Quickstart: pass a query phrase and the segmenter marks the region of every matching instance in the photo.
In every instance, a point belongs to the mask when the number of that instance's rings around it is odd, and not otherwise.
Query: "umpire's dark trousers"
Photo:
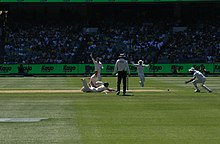
[[[126,82],[127,72],[125,71],[118,71],[118,75],[117,84],[117,91],[121,92],[120,91],[121,80],[123,79],[123,94],[127,93],[126,92]]]

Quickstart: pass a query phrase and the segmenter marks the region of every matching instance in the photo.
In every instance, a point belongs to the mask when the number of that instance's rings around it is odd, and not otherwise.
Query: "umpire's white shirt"
[[[119,71],[128,71],[128,73],[130,73],[130,69],[129,68],[128,63],[125,59],[121,58],[117,60],[114,68],[114,73],[115,73]]]

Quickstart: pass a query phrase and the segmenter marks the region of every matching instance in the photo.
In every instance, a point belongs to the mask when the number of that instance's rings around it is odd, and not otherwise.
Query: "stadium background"
[[[94,57],[100,57],[105,67],[103,74],[111,74],[110,70],[118,57],[119,53],[125,53],[129,62],[137,62],[140,58],[146,63],[151,64],[151,67],[144,72],[147,74],[155,74],[159,73],[172,74],[176,68],[178,74],[186,74],[188,68],[195,65],[198,69],[200,65],[204,65],[207,71],[212,74],[219,73],[220,49],[220,43],[219,39],[220,35],[219,23],[220,19],[219,5],[219,1],[201,2],[170,2],[120,3],[36,3],[0,3],[1,13],[1,17],[0,72],[1,75],[16,74],[20,64],[24,64],[26,74],[87,74],[92,73],[94,68],[89,54],[93,52]],[[131,64],[132,74],[136,74],[136,70]],[[52,67],[52,70],[45,70]]]
[[[194,93],[193,84],[183,83],[190,78],[184,75],[191,66],[199,69],[202,63],[209,73],[219,74],[219,2],[178,2],[162,3],[158,2],[144,3],[45,3],[41,0],[43,3],[27,3],[22,0],[18,3],[2,3],[8,0],[0,0],[1,35],[0,58],[0,139],[0,144],[129,144],[209,144],[220,144],[220,125],[219,121],[220,115],[220,77],[207,74],[206,85],[214,91],[210,94],[202,89],[200,93]],[[129,63],[142,59],[147,63],[151,63],[151,67],[145,69],[146,77],[145,87],[140,87],[138,76],[133,76],[128,79],[129,88],[127,92],[130,96],[118,96],[114,93],[84,93],[80,91],[82,85],[80,78],[88,78],[93,71],[93,65],[89,55],[92,51],[95,56],[100,56],[105,67],[103,74],[107,71],[111,73],[113,65],[118,56],[123,51],[126,55]],[[103,81],[109,82],[111,88],[117,88],[116,76],[103,76]],[[153,76],[165,72],[170,76]],[[25,71],[17,75],[22,65]],[[47,77],[31,75],[45,73]],[[98,30],[97,33],[88,33],[88,30]],[[131,66],[132,74],[136,75],[136,70]],[[88,28],[87,32],[83,32],[83,28]],[[182,76],[175,77],[180,72]],[[174,30],[181,30],[173,34]],[[84,70],[90,70],[86,74]]]

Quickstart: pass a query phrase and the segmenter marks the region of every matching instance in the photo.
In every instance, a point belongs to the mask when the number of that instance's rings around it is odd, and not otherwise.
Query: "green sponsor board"
[[[33,67],[32,68],[32,70],[27,73],[29,74],[75,74],[79,73],[78,66],[79,65],[73,64],[33,64],[29,66]]]
[[[94,64],[78,64],[79,70],[79,74],[90,74],[94,73],[94,68],[95,70]]]
[[[29,74],[78,74],[79,72],[79,66],[75,64],[23,64],[24,73]],[[0,65],[0,74],[18,74],[18,69],[19,65],[18,64],[14,64],[12,65]]]
[[[213,64],[213,73],[220,73],[220,64]]]
[[[213,73],[213,64],[168,64],[170,65],[170,69],[169,67],[171,73],[174,73],[179,74],[177,73],[181,74],[188,73],[190,72],[188,70],[192,67],[193,67],[198,70],[200,70],[200,67],[203,66],[204,66],[204,67],[208,73]]]
[[[150,64],[148,68],[145,68],[145,73],[157,73],[155,74],[164,73],[170,73],[169,66],[168,64],[160,64],[162,65],[158,64]]]
[[[24,73],[27,74],[38,75],[42,75],[62,74],[60,75],[71,74],[75,75],[80,74],[78,75],[86,74],[90,75],[94,73],[94,64],[23,64]],[[199,70],[201,65],[206,69],[207,73],[214,74],[220,74],[220,63],[216,63],[218,64],[152,64],[147,67],[144,68],[144,69],[145,74],[186,74],[190,72],[188,70],[192,67],[193,67],[198,70]],[[3,75],[14,74],[18,74],[18,70],[20,66],[19,64],[0,64],[0,74]],[[103,68],[101,72],[104,75],[110,75],[113,73],[114,69],[114,64],[103,64]],[[129,67],[132,75],[133,74],[137,74],[137,69],[134,65],[130,64]]]
[[[147,74],[186,74],[190,72],[188,70],[192,67],[193,67],[199,70],[200,66],[203,65],[207,72],[210,73],[220,73],[220,64],[204,64],[200,63],[202,64],[152,64],[147,67],[144,68],[144,72]],[[77,74],[92,74],[94,71],[94,65],[92,64],[79,64],[79,73]],[[103,64],[102,74],[112,74],[114,70],[114,64]],[[134,65],[130,64],[129,67],[132,75],[133,74],[137,74],[137,69]],[[215,71],[214,69],[215,67]]]

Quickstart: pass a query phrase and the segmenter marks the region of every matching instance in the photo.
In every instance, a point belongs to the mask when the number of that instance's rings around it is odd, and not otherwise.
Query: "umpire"
[[[120,93],[120,87],[121,81],[123,78],[123,96],[126,96],[126,83],[127,71],[130,76],[130,70],[128,64],[129,63],[125,60],[125,56],[124,54],[120,54],[119,59],[116,61],[113,74],[116,75],[114,74],[118,73],[117,78],[117,95],[121,94]]]

